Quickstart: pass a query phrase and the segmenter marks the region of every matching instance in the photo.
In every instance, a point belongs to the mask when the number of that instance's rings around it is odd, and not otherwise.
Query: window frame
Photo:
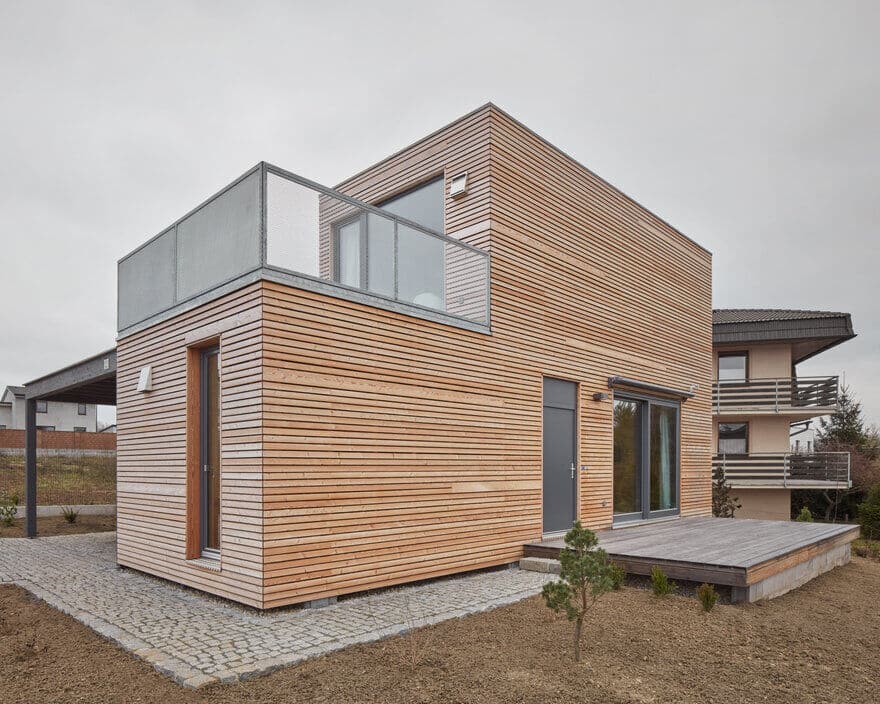
[[[82,426],[74,426],[73,428],[73,432],[88,432],[86,427]]]
[[[716,430],[717,439],[716,448],[716,454],[721,455],[735,457],[743,457],[750,454],[750,421],[721,421],[717,423]],[[745,451],[741,453],[722,452],[720,448],[721,436],[721,425],[741,425],[745,426]]]
[[[365,211],[349,217],[332,223],[333,259],[333,280],[335,284],[367,292],[367,233],[368,221]],[[359,261],[358,286],[341,282],[341,261],[340,230],[344,227],[356,222],[359,224],[358,242]]]
[[[77,414],[81,416],[86,416],[88,413],[88,408],[87,404],[83,403],[77,403]]]
[[[628,391],[615,391],[612,398],[612,403],[618,400],[634,401],[641,404],[640,414],[639,445],[641,502],[642,511],[628,513],[614,513],[612,499],[612,525],[621,525],[634,522],[655,520],[681,515],[681,437],[682,433],[681,422],[681,401],[652,395]],[[662,406],[672,408],[676,411],[676,438],[674,494],[675,507],[668,509],[651,510],[651,453],[650,438],[651,406]],[[612,498],[613,496],[614,468],[612,462]],[[613,446],[613,419],[612,421],[612,448]]]
[[[48,412],[48,400],[35,400],[36,413],[40,413],[45,414]]]
[[[723,351],[718,353],[716,370],[716,375],[717,381],[721,384],[747,383],[750,379],[750,356],[748,350],[741,351],[739,350],[731,350],[729,351]],[[722,380],[720,377],[720,359],[729,357],[744,357],[744,379],[734,379]]]

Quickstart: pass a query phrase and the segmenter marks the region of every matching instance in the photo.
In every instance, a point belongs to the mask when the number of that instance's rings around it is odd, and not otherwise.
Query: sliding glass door
[[[615,394],[613,414],[613,450],[614,454],[613,479],[613,509],[615,523],[677,514],[679,507],[679,405],[673,402],[645,397]]]

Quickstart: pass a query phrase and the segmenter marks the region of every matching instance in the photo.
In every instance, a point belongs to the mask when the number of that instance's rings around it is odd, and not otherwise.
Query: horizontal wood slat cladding
[[[118,563],[257,607],[262,606],[262,473],[260,287],[257,283],[121,340],[117,347],[118,492],[117,507],[117,557]],[[187,404],[197,398],[197,393],[187,397],[187,347],[219,337],[221,350],[221,571],[216,571],[187,560]],[[152,364],[153,390],[146,394],[136,392],[139,369]]]
[[[447,180],[467,170],[468,194],[445,202],[446,233],[491,251],[491,336],[267,281],[253,285],[119,342],[120,562],[266,608],[511,562],[522,556],[524,544],[542,538],[542,388],[544,375],[580,382],[578,463],[589,467],[579,475],[579,515],[592,528],[608,527],[612,520],[612,403],[591,400],[613,374],[683,389],[697,384],[696,396],[682,405],[681,506],[683,515],[709,515],[711,503],[711,258],[708,253],[492,106],[486,106],[336,187],[374,204],[442,173]],[[197,329],[215,330],[217,321],[236,319],[240,324],[221,333],[223,384],[223,570],[214,574],[185,563],[185,350]],[[145,396],[134,392],[138,370],[143,364],[154,364],[154,392]]]
[[[446,199],[446,232],[492,251],[492,336],[486,336],[274,284],[264,284],[264,490],[265,606],[272,606],[508,562],[521,556],[523,543],[541,536],[542,376],[549,375],[581,382],[579,462],[590,466],[581,476],[580,515],[596,529],[611,525],[611,404],[592,402],[592,392],[607,389],[607,376],[618,374],[675,387],[701,387],[682,409],[682,514],[710,514],[711,262],[709,254],[489,106],[340,185],[339,190],[374,203],[438,174],[469,173],[469,192],[463,199]]]

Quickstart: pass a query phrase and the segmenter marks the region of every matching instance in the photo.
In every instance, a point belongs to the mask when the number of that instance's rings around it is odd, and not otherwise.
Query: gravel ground
[[[683,596],[658,597],[630,586],[605,598],[585,629],[584,662],[576,666],[571,659],[571,624],[552,616],[538,598],[463,619],[449,621],[402,636],[345,650],[245,682],[193,691],[181,688],[77,622],[57,612],[16,586],[0,586],[0,688],[5,702],[274,702],[481,702],[725,702],[875,702],[880,688],[877,647],[880,619],[875,597],[880,591],[880,562],[855,557],[851,564],[828,573],[792,593],[763,604],[718,606],[709,614],[702,614],[695,599]]]

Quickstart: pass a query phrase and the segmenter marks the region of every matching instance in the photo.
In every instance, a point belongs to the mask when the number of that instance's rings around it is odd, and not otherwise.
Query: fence
[[[42,506],[116,504],[116,450],[41,450],[37,451],[37,504]],[[0,449],[0,490],[17,499],[19,505],[24,504],[25,490],[25,458],[22,452],[9,449]]]

